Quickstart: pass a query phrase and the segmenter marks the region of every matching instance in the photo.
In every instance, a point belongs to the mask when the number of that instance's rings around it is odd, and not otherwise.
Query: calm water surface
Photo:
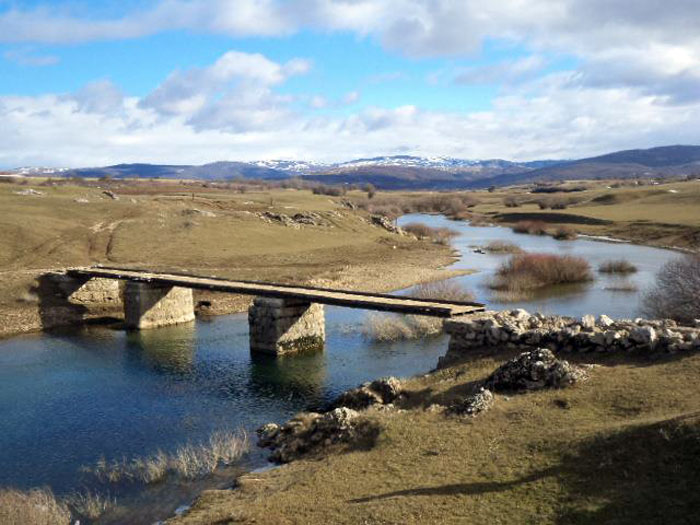
[[[103,327],[88,327],[64,333],[28,335],[0,341],[0,486],[30,487],[49,486],[60,494],[95,484],[93,479],[79,472],[80,466],[93,464],[102,456],[108,460],[152,453],[159,449],[172,450],[186,442],[205,441],[213,430],[245,428],[249,431],[268,421],[283,421],[298,411],[323,405],[339,393],[364,381],[385,375],[408,376],[430,370],[447,348],[445,338],[390,344],[373,344],[362,338],[360,331],[365,311],[326,307],[327,345],[324,353],[274,359],[249,353],[246,314],[226,316],[187,325],[134,333]],[[485,284],[506,256],[474,254],[472,246],[495,240],[512,240],[528,250],[579,255],[589,260],[594,267],[604,260],[625,257],[641,269],[630,279],[643,290],[663,263],[678,255],[670,251],[619,243],[605,243],[588,240],[558,241],[551,238],[516,234],[502,227],[474,227],[435,216],[403,216],[401,224],[417,220],[436,226],[448,226],[461,232],[452,243],[463,255],[453,267],[479,270],[458,280],[475,291],[477,298],[495,308],[525,307],[532,310],[573,315],[605,313],[615,317],[635,317],[638,313],[639,293],[606,291],[605,287],[618,279],[598,275],[596,281],[580,288],[561,289],[528,302],[502,304],[494,300]],[[254,450],[248,463],[254,466],[264,464],[263,453]]]

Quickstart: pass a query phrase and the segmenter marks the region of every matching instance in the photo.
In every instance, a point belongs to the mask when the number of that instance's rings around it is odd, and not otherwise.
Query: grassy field
[[[152,182],[139,184],[113,183],[109,186],[120,198],[115,200],[104,194],[102,188],[73,185],[55,186],[0,184],[0,312],[7,321],[0,328],[0,335],[38,329],[37,299],[31,293],[36,276],[46,270],[100,263],[199,272],[204,274],[251,279],[328,284],[370,290],[389,290],[449,276],[449,272],[435,269],[452,261],[450,248],[390,233],[367,222],[367,213],[345,209],[338,199],[293,189],[238,193],[230,190],[174,183]],[[212,301],[211,313],[238,311],[246,307],[248,298],[201,293],[197,298]],[[302,212],[315,214],[317,225],[297,224],[289,226],[259,217],[264,212],[291,215]],[[43,194],[17,194],[29,189]]]
[[[580,233],[618,237],[645,244],[700,249],[700,180],[686,182],[677,182],[652,186],[609,188],[605,181],[585,182],[586,191],[557,194],[562,199],[570,198],[579,201],[562,210],[541,210],[536,200],[546,199],[548,195],[526,193],[523,189],[512,188],[491,193],[478,192],[480,203],[473,208],[473,212],[499,222],[513,223],[522,220],[541,220],[554,225],[570,225]],[[524,203],[519,207],[507,209],[503,200],[513,196]]]
[[[586,363],[597,362],[586,381],[568,389],[541,391],[509,396],[497,395],[493,409],[470,420],[427,410],[432,403],[447,404],[469,388],[470,382],[483,379],[512,353],[503,351],[473,355],[468,361],[408,382],[409,395],[399,411],[377,412],[372,416],[382,429],[370,450],[341,450],[294,462],[269,472],[245,474],[236,490],[205,492],[188,515],[170,521],[176,524],[229,523],[324,524],[329,523],[401,524],[414,523],[695,523],[700,505],[697,489],[700,477],[700,355],[671,356],[652,361],[644,358],[586,356]]]

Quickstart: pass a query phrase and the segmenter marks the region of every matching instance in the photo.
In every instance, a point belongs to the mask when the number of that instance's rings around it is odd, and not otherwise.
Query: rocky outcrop
[[[493,372],[484,383],[485,387],[497,392],[532,390],[546,388],[560,388],[568,386],[585,378],[584,372],[566,361],[557,359],[551,350],[542,348],[522,353],[517,357],[506,362]]]
[[[259,438],[258,446],[271,449],[272,453],[269,459],[277,463],[287,463],[318,449],[338,443],[351,443],[365,436],[373,430],[373,426],[363,419],[357,411],[344,407],[331,410],[325,414],[315,413],[303,413],[291,419],[281,426],[273,423],[269,423],[259,428],[257,432]]]
[[[397,226],[387,217],[383,215],[370,215],[370,223],[374,225],[382,228],[389,232],[403,235],[405,232],[401,228]]]
[[[282,224],[289,227],[298,228],[302,225],[321,226],[328,226],[331,224],[323,218],[320,214],[313,212],[300,212],[290,216],[283,213],[277,213],[266,211],[261,213],[257,214],[259,218],[269,223],[275,223]]]
[[[340,395],[331,405],[333,407],[345,407],[357,410],[362,410],[374,405],[385,405],[393,402],[401,394],[401,383],[396,377],[388,377],[365,383],[357,388],[349,390]]]
[[[528,349],[546,347],[558,352],[628,352],[635,351],[680,352],[700,349],[700,328],[692,326],[681,326],[672,320],[614,320],[604,314],[596,318],[589,314],[580,319],[558,316],[545,316],[541,314],[531,314],[523,309],[509,311],[488,312],[467,318],[445,321],[445,331],[451,335],[447,354],[440,362],[444,365],[473,348],[497,346]]]

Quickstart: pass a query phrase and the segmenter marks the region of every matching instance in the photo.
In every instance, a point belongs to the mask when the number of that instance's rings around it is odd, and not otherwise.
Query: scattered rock
[[[13,192],[14,194],[24,196],[39,196],[44,195],[44,192],[39,191],[29,188],[28,189],[16,191]]]
[[[484,386],[495,391],[514,391],[539,389],[547,387],[559,388],[568,386],[584,378],[584,373],[571,365],[566,361],[557,359],[551,350],[542,348],[522,353],[518,357],[508,361],[495,370],[485,382]]]
[[[110,190],[104,190],[102,193],[108,197],[114,200],[119,200],[119,196],[112,191]]]
[[[491,408],[494,402],[494,394],[489,390],[482,387],[478,392],[460,401],[455,403],[448,408],[447,412],[451,414],[474,416]]]
[[[89,200],[85,198],[78,198],[74,199],[74,202],[83,204],[88,203],[89,203]]]
[[[198,215],[204,217],[215,218],[216,214],[212,212],[206,210],[202,210],[195,208],[191,208],[193,209],[189,209],[183,210],[183,214],[186,215]]]

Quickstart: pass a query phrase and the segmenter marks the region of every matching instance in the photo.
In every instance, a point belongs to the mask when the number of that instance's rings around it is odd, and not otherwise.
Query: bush
[[[524,252],[517,244],[507,241],[492,241],[483,247],[483,249],[489,252],[496,253],[505,253],[516,254]]]
[[[475,298],[473,293],[457,282],[452,280],[444,280],[429,283],[425,283],[417,286],[411,294],[411,297],[426,299],[431,299],[458,302],[472,302]]]
[[[646,293],[643,302],[644,313],[654,318],[670,318],[683,323],[691,323],[700,318],[700,255],[688,255],[682,258],[670,261],[664,265],[657,275],[654,287]]]
[[[403,229],[419,238],[426,238],[437,244],[447,245],[452,237],[458,235],[458,232],[449,228],[434,228],[422,223],[410,223],[402,227]]]
[[[524,233],[536,235],[545,235],[547,232],[546,228],[546,224],[542,221],[533,220],[531,221],[520,221],[513,226],[512,230],[517,233]]]
[[[520,207],[521,203],[519,199],[515,197],[511,196],[504,198],[503,202],[506,207],[511,208]]]
[[[612,260],[606,261],[599,266],[598,271],[604,273],[626,274],[633,273],[637,272],[637,267],[628,261],[621,259],[619,260]]]
[[[568,226],[559,226],[552,235],[555,239],[560,240],[572,240],[577,238],[577,232],[572,228]]]
[[[504,291],[517,292],[539,288],[551,285],[584,282],[591,280],[592,276],[589,263],[582,258],[571,256],[562,256],[551,254],[534,253],[517,255],[513,256],[498,269],[496,279],[490,284],[493,289]]]
[[[330,186],[321,184],[321,185],[316,186],[312,189],[312,193],[318,195],[325,195],[338,197],[346,194],[346,189],[341,186]]]

